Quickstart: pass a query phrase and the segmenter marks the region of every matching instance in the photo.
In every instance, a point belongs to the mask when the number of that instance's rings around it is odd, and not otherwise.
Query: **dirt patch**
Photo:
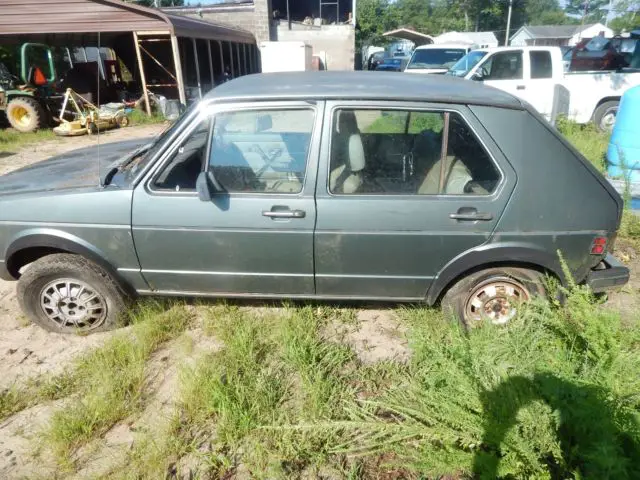
[[[629,283],[620,290],[609,293],[604,307],[619,312],[624,322],[633,325],[640,325],[640,253],[632,246],[627,244],[623,241],[619,241],[614,255],[630,269],[630,278]]]
[[[363,363],[370,364],[387,360],[405,362],[410,358],[410,352],[406,335],[406,328],[397,318],[392,310],[382,310],[369,309],[358,311],[354,324],[341,321],[331,321],[325,333],[328,338],[342,342],[350,346]]]

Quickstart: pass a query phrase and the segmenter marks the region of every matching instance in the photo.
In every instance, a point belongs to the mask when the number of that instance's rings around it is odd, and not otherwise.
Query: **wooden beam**
[[[186,105],[186,94],[184,85],[180,55],[178,41],[176,35],[171,35],[171,40],[173,57],[175,69],[178,90],[179,98],[180,102],[184,105]]]
[[[151,111],[148,92],[142,57],[137,33],[134,30],[133,35],[138,65],[139,67],[140,77],[143,89],[143,93],[145,101],[145,106],[146,112],[150,117]]]
[[[230,59],[231,69],[231,73],[232,77],[235,77],[235,73],[233,57],[233,52],[232,43],[228,41]]]
[[[210,88],[213,89],[215,85],[214,77],[213,62],[212,57],[211,40],[207,40],[207,47],[209,63],[210,75]]]
[[[195,38],[192,38],[192,44],[195,62],[196,72],[197,85],[198,89],[198,93],[200,100],[202,97],[202,93],[201,82],[200,71],[199,60],[198,56],[197,43]]]

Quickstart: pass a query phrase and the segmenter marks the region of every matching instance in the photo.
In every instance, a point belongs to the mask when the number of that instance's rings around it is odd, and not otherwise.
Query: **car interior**
[[[434,195],[438,194],[461,195],[467,194],[486,195],[494,190],[500,177],[491,159],[459,115],[450,113],[448,142],[446,156],[442,160],[442,124],[415,132],[407,128],[405,133],[362,133],[358,125],[357,113],[352,110],[339,110],[335,115],[329,182],[330,192],[340,194],[407,194]],[[412,123],[412,119],[406,118],[407,127]],[[414,113],[406,112],[408,116]]]

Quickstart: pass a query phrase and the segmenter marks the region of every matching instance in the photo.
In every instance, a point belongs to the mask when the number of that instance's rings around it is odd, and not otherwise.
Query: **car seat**
[[[365,156],[363,142],[357,124],[357,120],[353,111],[343,111],[338,112],[336,131],[333,140],[331,165],[339,165],[331,170],[329,182],[331,192],[338,193],[352,194],[357,192],[362,187],[363,181],[363,171],[365,167]]]

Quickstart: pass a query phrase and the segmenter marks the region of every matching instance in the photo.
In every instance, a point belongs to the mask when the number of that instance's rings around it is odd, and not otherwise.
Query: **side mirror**
[[[475,81],[483,81],[484,77],[482,70],[478,70],[472,75],[471,79]]]
[[[206,171],[200,173],[197,178],[196,185],[196,189],[199,199],[204,202],[208,202],[211,201],[214,195],[222,190],[212,173],[213,172]]]

